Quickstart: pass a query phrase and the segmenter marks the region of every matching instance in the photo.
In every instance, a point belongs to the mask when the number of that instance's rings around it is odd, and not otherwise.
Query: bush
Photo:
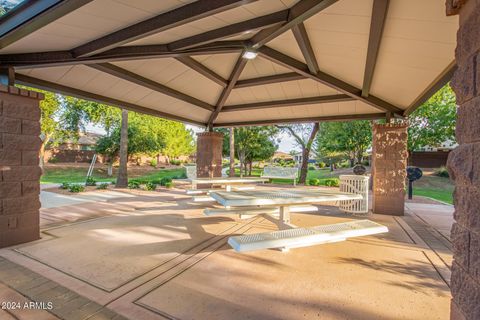
[[[325,168],[326,167],[326,163],[324,162],[318,162],[317,164],[319,168]]]
[[[320,184],[320,180],[315,178],[310,179],[308,180],[308,184],[312,186],[319,186]]]
[[[69,188],[71,184],[68,182],[62,182],[59,188],[62,189],[69,189]]]
[[[50,163],[58,163],[59,162],[58,158],[54,157],[52,157],[47,161]]]
[[[169,188],[173,188],[173,182],[169,181],[171,182],[166,182],[165,185],[165,187],[171,189]]]
[[[139,189],[140,187],[140,182],[135,180],[132,180],[128,182],[128,188],[131,189]]]
[[[435,170],[434,174],[437,176],[442,177],[449,178],[449,174],[447,168],[442,166],[443,167],[441,167],[436,170]]]
[[[163,177],[160,181],[159,185],[160,184],[162,186],[166,186],[167,183],[172,183],[172,178],[168,177]]]
[[[186,179],[187,177],[185,170],[184,172],[182,172],[178,177],[177,175],[177,179]]]
[[[152,182],[147,182],[145,185],[145,190],[149,191],[153,191],[156,190],[157,184],[156,184]]]
[[[324,184],[325,182],[325,186],[334,187],[338,187],[340,183],[339,179],[335,178],[328,178],[330,179],[325,179]]]
[[[311,170],[316,170],[315,166],[310,166],[309,165],[308,170],[313,171]]]
[[[73,184],[71,185],[70,185],[68,189],[70,191],[68,192],[77,193],[82,192],[86,189],[85,188],[83,185],[77,184]]]
[[[155,167],[156,167],[158,163],[156,158],[154,158],[150,160],[150,166]]]
[[[170,160],[170,164],[175,165],[180,165],[182,162],[180,160],[172,159],[174,160]]]
[[[103,190],[108,188],[109,183],[100,183],[97,187],[97,189],[101,189]]]
[[[92,176],[88,176],[90,177],[87,177],[85,184],[87,186],[95,186],[97,182]]]

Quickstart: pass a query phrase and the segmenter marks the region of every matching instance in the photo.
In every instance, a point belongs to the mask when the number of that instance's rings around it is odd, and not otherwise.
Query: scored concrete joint
[[[0,248],[34,240],[39,239],[39,213],[40,203],[39,199],[41,170],[39,166],[39,152],[41,144],[40,133],[40,112],[39,103],[44,97],[42,93],[9,86],[0,85]]]

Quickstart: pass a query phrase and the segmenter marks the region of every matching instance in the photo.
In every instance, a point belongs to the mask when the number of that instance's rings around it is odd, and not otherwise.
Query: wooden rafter
[[[303,23],[300,23],[292,27],[293,34],[300,48],[309,69],[312,74],[317,74],[320,70],[309,38],[307,32]]]
[[[274,75],[255,78],[246,79],[242,80],[238,80],[234,88],[240,88],[256,86],[267,84],[278,83],[305,79],[304,76],[294,72],[290,72],[292,73],[287,73]]]
[[[343,81],[328,74],[321,72],[314,74],[310,72],[306,64],[286,55],[266,46],[259,49],[259,54],[263,57],[271,61],[283,66],[308,78],[314,80],[363,102],[383,111],[390,111],[401,116],[403,111],[397,107],[383,100],[373,96],[365,97],[361,97],[361,90]]]
[[[17,73],[15,75],[17,83],[30,86],[37,88],[83,99],[94,101],[101,103],[126,109],[133,111],[173,120],[189,123],[201,126],[205,126],[204,123],[168,113],[155,110],[131,103],[96,94],[85,91],[36,78]]]
[[[181,56],[176,58],[176,60],[177,60],[195,71],[201,74],[207,78],[213,81],[219,85],[223,87],[227,87],[227,81],[222,77],[199,62],[192,58],[188,56]]]
[[[363,81],[362,92],[362,97],[368,97],[373,77],[381,41],[388,9],[389,4],[389,0],[374,0],[372,11],[368,46],[365,69]]]
[[[139,75],[117,66],[112,64],[106,63],[101,64],[92,64],[87,66],[109,74],[116,77],[136,84],[158,92],[188,103],[199,107],[209,111],[213,111],[214,107],[207,103],[186,94],[173,89],[149,79],[143,77]]]
[[[73,49],[72,53],[74,57],[82,57],[94,55],[122,45],[148,36],[160,32],[215,14],[256,0],[201,0],[188,4],[127,27],[86,43]]]

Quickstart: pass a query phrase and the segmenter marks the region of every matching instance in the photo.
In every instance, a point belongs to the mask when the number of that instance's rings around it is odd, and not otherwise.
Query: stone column
[[[372,211],[377,214],[395,215],[399,216],[404,214],[406,169],[408,153],[407,150],[407,124],[374,124],[373,129],[372,171],[373,181],[373,204]]]
[[[455,92],[458,106],[456,129],[456,138],[459,146],[449,154],[448,165],[451,179],[455,181],[454,201],[455,209],[454,216],[455,222],[452,228],[451,235],[453,246],[453,258],[451,282],[452,299],[451,308],[451,319],[480,319],[480,0],[463,1],[455,0],[447,0],[447,14],[455,14],[459,12],[460,26],[457,35],[456,62],[458,67],[451,82],[451,86]]]
[[[43,99],[43,94],[13,87],[0,85],[0,248],[39,239],[39,213],[40,203],[39,198],[41,170],[39,166],[39,152],[41,144],[40,135],[40,116],[39,101]]]
[[[196,157],[197,173],[197,177],[209,177],[209,178],[222,176],[221,169],[222,171],[222,154],[223,138],[223,134],[219,132],[203,132],[197,134],[197,150]]]

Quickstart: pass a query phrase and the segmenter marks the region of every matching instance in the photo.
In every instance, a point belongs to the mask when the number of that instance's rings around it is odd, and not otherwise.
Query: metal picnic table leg
[[[288,224],[290,223],[290,207],[288,206],[280,206],[279,210],[280,215],[280,219],[283,223]]]
[[[226,192],[231,192],[232,186],[230,185],[226,185],[225,188],[226,188]]]

